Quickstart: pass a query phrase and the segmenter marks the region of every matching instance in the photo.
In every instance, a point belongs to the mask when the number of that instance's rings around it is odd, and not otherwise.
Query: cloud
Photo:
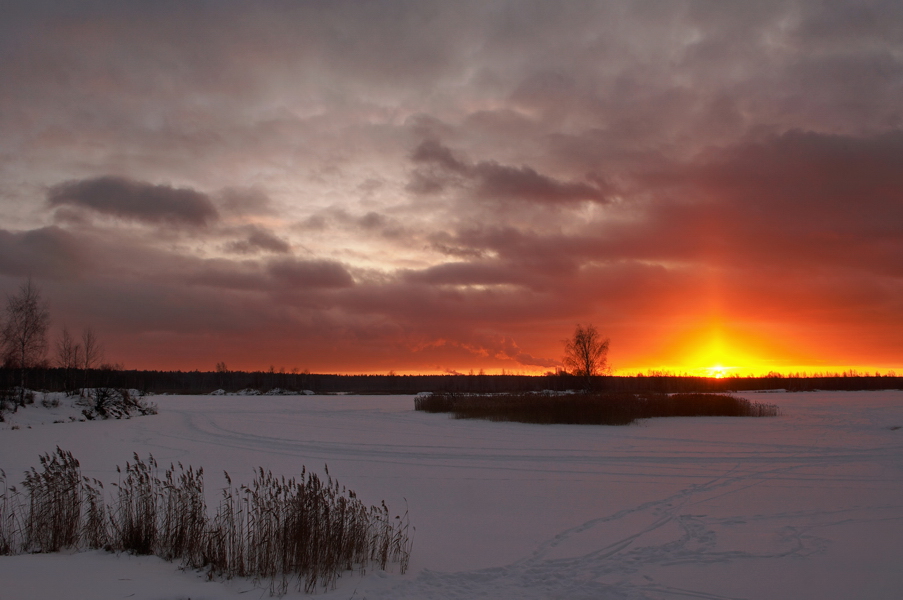
[[[853,136],[795,130],[722,148],[713,148],[688,163],[673,164],[662,171],[652,172],[645,181],[656,194],[673,198],[649,210],[645,223],[623,233],[626,248],[647,240],[646,250],[663,258],[674,254],[680,237],[676,232],[692,232],[696,243],[684,246],[683,256],[758,270],[782,268],[825,270],[844,268],[873,272],[903,274],[903,142],[903,131],[891,131],[877,135]]]
[[[312,288],[346,288],[354,285],[354,280],[350,273],[338,262],[326,260],[304,260],[286,259],[271,262],[268,267],[268,273],[287,291],[302,291]]]
[[[414,150],[411,156],[411,160],[416,163],[425,163],[435,165],[446,171],[463,174],[468,174],[471,168],[469,165],[455,157],[450,149],[442,144],[438,140],[428,139],[420,143]]]
[[[268,215],[273,213],[273,209],[271,200],[263,190],[256,188],[238,188],[232,187],[221,190],[217,195],[217,199],[224,210],[230,213],[238,215]]]
[[[334,206],[310,216],[295,225],[298,230],[308,232],[321,232],[331,229],[340,230],[342,235],[366,236],[376,236],[389,240],[404,240],[409,241],[416,234],[410,230],[396,218],[371,210],[362,215],[354,215],[343,208]]]
[[[468,262],[456,262],[437,265],[420,271],[404,271],[402,277],[408,282],[435,285],[485,285],[514,284],[522,283],[522,274],[515,272],[499,263],[492,264]]]
[[[439,192],[450,186],[461,187],[471,187],[475,196],[479,199],[490,201],[523,201],[544,204],[557,204],[589,201],[604,203],[608,201],[605,192],[594,183],[564,181],[542,174],[532,167],[504,165],[492,160],[470,163],[455,156],[450,149],[437,141],[428,139],[420,143],[411,155],[411,160],[416,164],[426,165],[426,169],[415,170],[407,189],[418,194],[430,194]]]
[[[706,319],[763,319],[776,339],[869,339],[885,356],[900,357],[903,242],[900,91],[903,87],[899,1],[758,3],[644,2],[551,3],[543,1],[327,3],[204,3],[174,11],[170,4],[101,2],[14,3],[0,23],[0,200],[0,273],[8,278],[33,274],[57,294],[53,309],[102,324],[136,366],[158,364],[178,350],[186,368],[212,366],[229,347],[256,368],[290,355],[327,369],[467,367],[547,364],[574,323],[596,322],[614,340],[614,358],[644,355],[671,332]],[[155,227],[121,227],[127,221]]]
[[[897,233],[903,232],[903,203],[899,201],[903,186],[903,131],[895,130],[877,135],[858,136],[820,133],[811,131],[791,130],[780,135],[707,153],[684,173],[690,183],[714,200],[761,212],[780,211],[784,220],[791,218],[796,227],[808,221],[814,225],[827,222],[864,227],[859,233],[875,233],[875,228]]]
[[[188,263],[181,272],[167,269],[174,275],[171,281],[165,284],[178,283],[181,287],[203,286],[212,288],[222,291],[268,292],[272,290],[272,279],[268,277],[263,266],[257,261],[239,261],[224,259],[215,259],[199,260],[193,257],[182,261]],[[161,280],[166,278],[165,273],[158,276]],[[167,257],[171,260],[176,257]]]
[[[103,214],[124,219],[156,224],[163,223],[201,227],[218,219],[218,213],[207,195],[188,188],[176,188],[166,185],[157,185],[116,176],[106,176],[92,179],[68,181],[54,186],[50,189],[47,199],[50,206],[71,206],[84,208]]]
[[[481,341],[480,350],[501,359],[511,360],[520,365],[531,367],[537,366],[547,368],[561,366],[561,362],[553,359],[535,357],[528,353],[524,352],[511,336],[494,336],[496,337],[485,338]]]
[[[291,253],[291,245],[283,239],[278,237],[270,231],[257,226],[247,226],[247,233],[245,238],[226,244],[226,249],[231,252],[239,254],[255,254],[263,252],[282,254]]]
[[[21,277],[36,277],[59,278],[76,276],[89,266],[88,255],[74,235],[56,226],[51,226],[33,230],[19,232],[0,230],[0,273],[8,276]]]
[[[515,340],[509,336],[484,334],[476,331],[468,338],[460,336],[456,339],[437,338],[420,341],[413,346],[413,352],[421,352],[438,348],[454,348],[463,350],[470,354],[483,359],[490,358],[504,362],[512,362],[519,366],[528,367],[540,367],[549,368],[562,365],[560,361],[553,359],[536,357],[521,350]],[[463,374],[449,369],[448,372],[456,374]]]
[[[595,186],[580,182],[563,182],[541,174],[531,167],[526,166],[516,167],[501,165],[493,161],[482,161],[475,165],[473,171],[479,182],[478,193],[481,197],[495,199],[527,200],[536,202],[551,203],[589,201],[606,202],[605,194]]]

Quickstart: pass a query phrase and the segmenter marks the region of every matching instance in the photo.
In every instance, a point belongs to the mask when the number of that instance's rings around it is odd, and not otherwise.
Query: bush
[[[724,394],[687,393],[683,394],[584,393],[564,394],[540,393],[472,394],[447,394],[418,395],[415,399],[415,410],[450,413],[456,418],[477,418],[495,421],[511,421],[546,424],[575,424],[626,425],[642,418],[688,416],[776,416],[779,412],[777,406],[750,402],[746,399]]]
[[[122,470],[113,507],[107,508],[101,482],[81,477],[78,461],[58,447],[55,454],[41,456],[42,471],[30,470],[23,485],[25,493],[6,487],[5,474],[0,470],[0,554],[55,551],[65,548],[99,548],[143,554],[155,554],[167,560],[180,560],[185,567],[206,568],[210,576],[269,578],[272,593],[285,593],[291,580],[297,577],[298,587],[310,593],[318,586],[331,587],[343,571],[375,565],[384,570],[390,563],[398,563],[403,574],[407,568],[411,549],[407,513],[392,519],[385,503],[367,508],[352,491],[342,487],[327,474],[326,482],[303,468],[299,479],[284,479],[260,468],[251,486],[233,487],[230,477],[214,516],[209,519],[204,498],[203,469],[170,465],[161,479],[153,456],[144,462],[138,456]]]
[[[134,390],[107,388],[84,389],[82,402],[89,406],[81,412],[87,420],[104,419],[127,419],[133,416],[140,416],[157,414],[158,410],[156,405],[145,401],[141,394]]]
[[[60,406],[60,401],[58,397],[54,395],[45,394],[41,401],[42,406],[49,409],[52,408],[56,408]]]

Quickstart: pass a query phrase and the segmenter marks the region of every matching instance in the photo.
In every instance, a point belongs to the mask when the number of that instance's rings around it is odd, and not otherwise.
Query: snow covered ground
[[[395,513],[408,509],[416,531],[409,573],[377,572],[342,576],[338,588],[313,597],[353,599],[675,599],[898,599],[903,590],[903,391],[748,394],[747,399],[779,404],[783,415],[776,418],[662,418],[627,427],[557,426],[453,420],[442,414],[415,413],[411,396],[155,396],[160,414],[126,420],[55,423],[22,412],[19,430],[0,423],[0,464],[12,482],[58,445],[75,453],[85,474],[110,483],[132,453],[153,454],[161,465],[176,461],[205,468],[208,504],[214,505],[226,469],[236,483],[249,482],[257,465],[286,476],[299,474],[302,464],[322,474],[323,466],[369,504],[384,499]],[[186,600],[267,597],[267,590],[245,580],[207,582],[204,575],[155,558],[88,552],[71,554],[0,557],[0,599],[107,599]]]

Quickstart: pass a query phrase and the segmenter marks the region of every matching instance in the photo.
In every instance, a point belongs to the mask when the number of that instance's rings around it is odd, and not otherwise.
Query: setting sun
[[[720,365],[716,365],[709,368],[708,371],[707,376],[716,378],[720,379],[726,376],[728,370]]]

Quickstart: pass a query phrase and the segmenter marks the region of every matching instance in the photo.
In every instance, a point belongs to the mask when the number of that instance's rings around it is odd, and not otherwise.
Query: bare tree
[[[82,335],[82,361],[81,365],[84,371],[84,383],[83,387],[88,387],[88,383],[89,371],[97,367],[103,359],[104,355],[104,349],[91,328],[84,328]]]
[[[591,323],[585,327],[578,324],[573,335],[570,339],[565,340],[565,347],[564,364],[572,374],[586,379],[586,388],[591,387],[593,377],[603,374],[608,370],[607,355],[610,342],[608,338],[603,339],[596,328]]]
[[[2,331],[2,342],[5,362],[20,370],[20,389],[18,406],[25,406],[25,386],[26,372],[41,361],[47,349],[46,333],[49,325],[49,313],[46,303],[41,299],[39,290],[29,277],[20,287],[18,294],[7,296],[6,319]]]
[[[215,370],[218,375],[219,385],[222,389],[226,388],[227,376],[229,369],[227,365],[224,361],[216,362]]]
[[[75,386],[74,380],[76,372],[80,367],[82,359],[82,346],[76,342],[69,332],[68,328],[64,325],[56,347],[57,352],[56,361],[57,365],[64,370],[64,387],[66,392],[70,393]]]

